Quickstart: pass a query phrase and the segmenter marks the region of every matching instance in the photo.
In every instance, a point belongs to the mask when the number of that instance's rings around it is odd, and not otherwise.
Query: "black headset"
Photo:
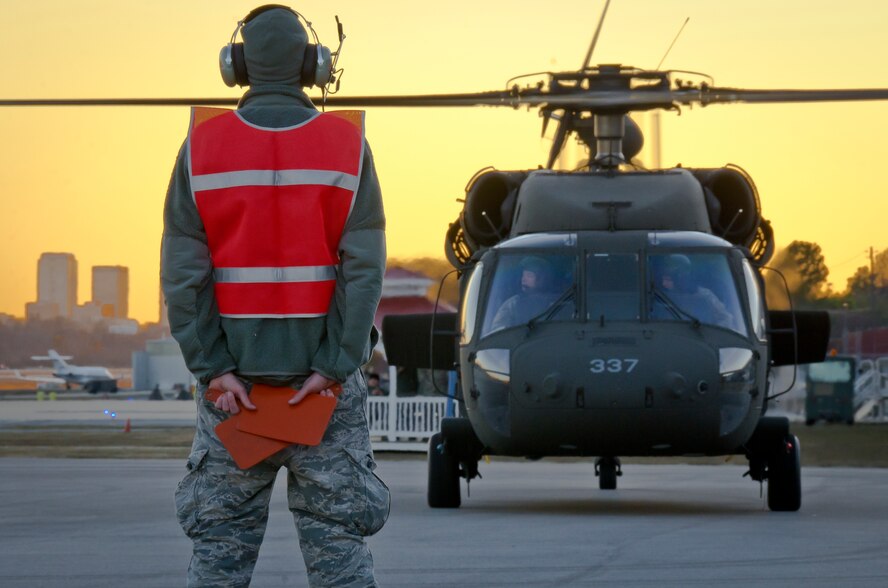
[[[243,20],[239,21],[232,35],[230,42],[221,49],[219,57],[220,71],[224,82],[229,87],[249,85],[248,75],[244,53],[244,44],[235,42],[237,34],[243,26],[264,12],[275,9],[283,9],[289,11],[305,22],[315,42],[307,44],[303,57],[300,81],[303,86],[317,86],[323,88],[333,80],[334,59],[330,49],[318,42],[318,37],[310,22],[303,15],[287,6],[275,4],[269,4],[255,8]]]

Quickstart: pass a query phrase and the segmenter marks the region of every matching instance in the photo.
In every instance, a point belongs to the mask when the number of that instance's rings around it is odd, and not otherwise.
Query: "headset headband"
[[[302,14],[288,6],[277,4],[267,4],[258,7],[249,12],[243,19],[238,22],[229,42],[221,51],[219,58],[220,71],[224,81],[229,87],[250,85],[245,62],[243,43],[235,43],[237,35],[244,25],[265,12],[275,9],[282,9],[294,14],[297,18],[304,21],[315,43],[308,43],[304,54],[300,81],[303,86],[316,86],[324,88],[334,80],[333,73],[335,61],[329,49],[319,43],[318,36],[311,23]],[[342,33],[340,24],[340,47],[344,37]],[[338,59],[338,50],[336,55]]]

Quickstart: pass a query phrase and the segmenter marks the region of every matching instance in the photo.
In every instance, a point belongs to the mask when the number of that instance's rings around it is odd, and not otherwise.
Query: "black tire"
[[[602,459],[599,464],[599,488],[602,490],[615,490],[617,487],[617,472],[616,463],[609,459]]]
[[[93,382],[87,382],[83,387],[84,390],[90,394],[96,394],[98,390],[98,389],[97,385]]]
[[[789,435],[781,441],[780,446],[776,448],[770,457],[768,465],[768,507],[773,511],[794,512],[800,510],[801,502],[800,446],[797,436]]]
[[[443,438],[441,433],[436,433],[430,438],[428,456],[428,482],[427,497],[428,505],[432,508],[458,508],[461,503],[459,476],[459,464],[455,457],[447,451],[443,444]]]

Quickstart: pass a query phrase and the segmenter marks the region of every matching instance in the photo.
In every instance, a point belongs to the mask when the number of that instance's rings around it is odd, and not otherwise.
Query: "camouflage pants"
[[[318,447],[292,445],[248,470],[238,468],[214,432],[214,427],[228,416],[204,399],[204,389],[199,389],[197,427],[185,477],[178,485],[175,495],[177,515],[185,533],[193,542],[193,554],[188,572],[188,587],[241,587],[249,585],[267,522],[271,491],[279,469],[286,466],[288,473],[288,506],[294,517],[310,586],[375,586],[372,557],[364,538],[377,532],[385,524],[390,508],[390,491],[373,471],[375,467],[369,440],[365,409],[367,389],[362,375],[357,371],[345,383],[323,441]]]

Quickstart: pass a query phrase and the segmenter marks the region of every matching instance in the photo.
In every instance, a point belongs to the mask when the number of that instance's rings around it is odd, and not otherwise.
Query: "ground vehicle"
[[[825,362],[808,366],[807,381],[806,410],[806,424],[810,425],[821,419],[830,422],[843,422],[849,424],[854,424],[856,362],[854,357],[846,357],[836,356],[826,358]]]

